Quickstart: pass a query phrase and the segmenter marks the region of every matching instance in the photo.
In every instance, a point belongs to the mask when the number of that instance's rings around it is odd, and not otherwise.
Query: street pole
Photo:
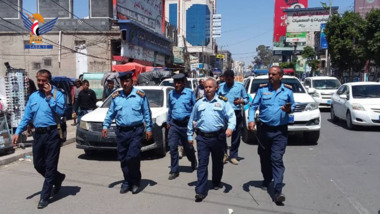
[[[330,76],[332,76],[332,71],[330,71],[330,60],[328,48],[326,48],[326,66],[327,70],[326,74]],[[330,0],[329,11],[329,21],[330,21],[332,9],[331,10],[332,6],[332,0]]]

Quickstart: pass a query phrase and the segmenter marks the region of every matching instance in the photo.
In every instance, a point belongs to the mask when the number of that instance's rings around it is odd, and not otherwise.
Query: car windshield
[[[165,80],[159,85],[164,86],[170,86],[174,87],[174,83],[173,80]],[[187,80],[186,88],[188,88],[192,89],[191,86],[191,81],[189,80]]]
[[[282,83],[287,84],[292,86],[293,93],[305,93],[305,91],[301,84],[297,79],[289,78],[283,78],[282,81]],[[267,79],[254,79],[252,83],[251,92],[249,93],[256,93],[258,89],[260,84],[267,83],[269,84],[269,80]]]
[[[147,97],[149,102],[149,106],[152,108],[163,107],[164,101],[164,95],[162,90],[145,89],[142,91],[144,91]],[[109,108],[111,104],[112,98],[110,95],[105,101],[102,106],[102,108]]]
[[[380,85],[354,85],[356,86],[352,86],[352,94],[353,98],[380,98]]]
[[[340,86],[341,85],[339,81],[335,79],[321,79],[319,80],[313,80],[313,88],[320,90],[338,89]]]

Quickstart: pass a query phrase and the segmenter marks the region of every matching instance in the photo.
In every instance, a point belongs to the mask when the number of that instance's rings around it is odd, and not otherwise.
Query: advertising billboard
[[[222,23],[221,25],[222,19],[222,18],[221,14],[214,14],[213,17],[213,27],[212,32],[213,32],[212,36],[213,38],[217,38],[221,37],[221,29]]]
[[[306,32],[295,33],[291,33],[287,32],[286,35],[286,42],[306,42],[306,34],[307,36]]]
[[[324,29],[326,28],[326,24],[324,23],[325,24],[321,24],[321,31],[320,44],[320,48],[322,49],[326,49],[328,48],[328,44],[326,38],[326,34],[325,36]]]
[[[308,6],[308,0],[275,0],[274,31],[273,38],[273,42],[277,44],[280,40],[280,38],[285,39],[286,33],[286,22],[287,16],[285,12],[283,12],[284,9],[297,8],[307,8]]]
[[[118,19],[130,19],[136,21],[141,24],[145,26],[158,33],[163,33],[163,0],[119,0],[112,2],[115,4],[116,2],[116,11]]]
[[[364,18],[366,14],[367,13],[372,9],[380,9],[380,0],[355,0],[355,5],[354,9],[356,13],[358,13]]]
[[[311,9],[305,10],[296,11],[287,12],[287,20],[286,22],[287,26],[286,28],[287,32],[312,32],[319,31],[322,23],[326,23],[329,19],[329,9],[323,10],[319,8],[315,9],[316,10],[309,8]],[[332,8],[334,14],[337,10],[337,8]]]

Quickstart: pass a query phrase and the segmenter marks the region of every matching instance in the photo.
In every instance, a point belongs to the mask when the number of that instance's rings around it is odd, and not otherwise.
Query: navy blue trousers
[[[258,146],[258,153],[260,157],[261,169],[265,182],[269,183],[273,178],[274,184],[274,193],[281,193],[283,186],[283,179],[285,168],[283,161],[283,157],[286,148],[288,136],[288,130],[287,125],[277,126],[276,127],[268,126],[264,124],[260,124],[257,128],[257,132],[261,145]]]
[[[180,143],[184,148],[185,153],[189,161],[192,162],[196,160],[195,153],[195,151],[193,145],[189,144],[187,138],[187,126],[183,127],[179,126],[174,123],[171,123],[171,124],[168,135],[169,141],[168,143],[170,148],[171,162],[171,168],[170,173],[178,173],[179,171],[179,160],[178,147]]]
[[[124,178],[123,184],[130,187],[134,185],[139,186],[141,181],[141,172],[140,170],[141,154],[140,150],[144,132],[144,126],[140,126],[128,131],[123,131],[116,129],[116,136],[118,155],[118,160],[120,161],[123,174]]]
[[[230,154],[230,158],[238,158],[238,149],[240,145],[241,136],[242,116],[241,111],[235,111],[236,121],[236,127],[232,134],[231,141]]]
[[[221,182],[221,180],[223,173],[223,169],[224,165],[223,160],[224,152],[226,141],[226,136],[224,131],[216,137],[209,138],[198,135],[196,138],[197,142],[197,147],[198,159],[199,163],[197,171],[197,184],[195,190],[196,194],[202,194],[206,195],[208,190],[207,182],[208,180],[208,171],[209,157],[211,152],[212,164],[212,182],[214,186],[218,186]]]
[[[59,137],[59,133],[57,129],[55,129],[42,134],[34,133],[33,154],[33,160],[34,168],[45,178],[42,189],[41,194],[41,199],[48,200],[51,195],[52,189],[55,184],[57,179],[62,175],[57,169],[59,158],[61,145]]]

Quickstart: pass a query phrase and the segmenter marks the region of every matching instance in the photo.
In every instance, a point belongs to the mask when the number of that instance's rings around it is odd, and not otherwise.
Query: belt
[[[117,126],[117,129],[120,131],[130,131],[138,128],[144,125],[143,123],[138,125],[132,126]]]
[[[214,132],[210,132],[206,133],[199,130],[196,131],[197,135],[198,135],[209,138],[217,137],[218,135],[224,132],[224,129],[220,129],[220,130]]]
[[[186,127],[188,125],[189,117],[187,117],[182,120],[178,120],[172,119],[173,123],[174,123],[179,126],[184,127]]]
[[[57,125],[51,125],[53,126],[45,127],[36,127],[35,129],[35,133],[39,134],[43,134],[51,131],[57,129]]]

